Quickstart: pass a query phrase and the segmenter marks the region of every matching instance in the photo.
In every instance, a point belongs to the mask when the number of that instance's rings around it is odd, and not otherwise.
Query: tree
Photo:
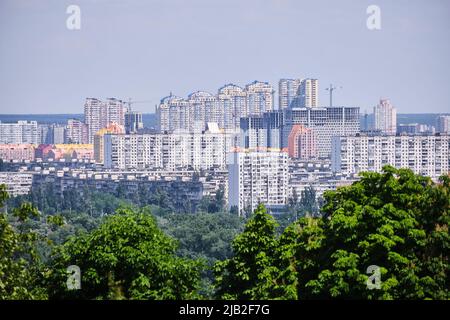
[[[39,239],[38,234],[26,230],[24,226],[27,221],[32,217],[36,217],[40,214],[30,203],[24,203],[18,208],[14,209],[13,216],[17,223],[18,228],[14,228],[9,222],[6,213],[0,213],[0,300],[11,299],[42,299],[46,298],[45,291],[41,285],[42,275],[42,264],[36,249],[36,245]],[[8,196],[5,185],[0,185],[0,208],[2,208]]]
[[[449,215],[449,190],[450,182],[448,177],[441,178],[441,184],[436,185],[429,178],[420,176],[407,169],[395,169],[386,165],[381,173],[363,173],[361,180],[350,186],[325,193],[326,204],[323,208],[326,217],[316,220],[304,219],[287,229],[280,240],[280,250],[285,254],[280,254],[282,271],[279,281],[287,279],[291,285],[296,284],[298,298],[395,299],[446,299],[450,298],[448,276],[449,267],[448,254],[450,245],[448,229]],[[371,274],[366,272],[370,266],[381,271],[381,288],[369,290],[367,281]]]
[[[214,199],[215,201],[214,200],[215,205],[214,212],[219,212],[224,210],[226,205],[225,196],[225,191],[223,186],[221,185],[217,191]]]
[[[199,275],[202,267],[199,262],[181,258],[175,256],[177,245],[173,239],[167,236],[158,228],[154,219],[147,209],[135,210],[128,208],[119,208],[115,215],[107,217],[99,227],[91,232],[72,238],[60,247],[55,253],[51,267],[52,272],[48,281],[50,298],[103,299],[189,299],[196,298],[199,281]],[[77,265],[81,271],[81,290],[68,290],[66,286],[67,277],[66,268],[71,265]]]
[[[316,192],[312,186],[310,186],[304,189],[301,193],[301,197],[299,205],[301,209],[299,210],[303,211],[303,215],[312,216],[316,216],[319,212],[319,208],[316,197]]]
[[[430,178],[416,175],[410,170],[385,166],[382,173],[363,173],[360,180],[349,186],[325,193],[325,203],[322,217],[304,217],[287,227],[278,239],[273,234],[274,224],[269,216],[265,215],[263,207],[259,207],[247,224],[244,231],[233,242],[234,256],[216,265],[218,296],[224,298],[251,299],[329,299],[333,298],[348,299],[450,299],[448,274],[450,266],[448,256],[450,245],[450,238],[448,230],[450,199],[450,177],[441,177],[439,184],[433,183]],[[380,280],[373,283],[374,277]]]
[[[231,258],[217,263],[214,268],[216,279],[217,294],[219,298],[228,299],[266,299],[270,297],[273,291],[279,289],[274,285],[273,280],[278,271],[274,264],[274,258],[277,246],[277,241],[275,237],[275,231],[276,223],[273,217],[266,213],[266,209],[263,205],[259,205],[247,223],[243,232],[234,239],[232,246],[235,255]]]

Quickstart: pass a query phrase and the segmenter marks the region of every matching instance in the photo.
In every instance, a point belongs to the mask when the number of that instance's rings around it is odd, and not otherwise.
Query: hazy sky
[[[150,103],[136,104],[134,108],[144,112],[153,112],[155,104],[171,91],[177,95],[184,96],[196,90],[205,90],[215,93],[222,84],[234,83],[242,86],[254,80],[269,81],[277,91],[279,78],[305,77],[318,78],[320,83],[320,105],[328,105],[328,97],[325,88],[330,82],[343,88],[335,92],[334,101],[338,105],[359,106],[362,112],[370,110],[380,97],[389,97],[400,113],[450,112],[450,0],[329,0],[221,0],[82,0],[0,0],[0,113],[82,113],[85,97],[113,97],[138,100],[150,100]],[[381,8],[381,30],[371,31],[366,28],[366,9],[373,3]],[[66,26],[66,7],[76,3],[81,9],[81,30],[68,30]]]

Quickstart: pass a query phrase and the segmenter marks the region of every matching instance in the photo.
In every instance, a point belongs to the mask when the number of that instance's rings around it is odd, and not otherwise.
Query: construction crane
[[[330,91],[329,92],[330,98],[330,107],[332,107],[333,106],[332,101],[333,91],[336,89],[338,89],[337,87],[333,87],[333,86],[331,83],[330,86],[324,90]],[[339,89],[343,89],[342,88],[344,87],[340,86]]]
[[[129,97],[128,101],[124,101],[124,104],[127,104],[128,106],[127,110],[130,112],[132,111],[132,105],[135,104],[146,103],[150,103],[153,101],[149,100],[141,100],[139,101],[133,100],[130,98]]]

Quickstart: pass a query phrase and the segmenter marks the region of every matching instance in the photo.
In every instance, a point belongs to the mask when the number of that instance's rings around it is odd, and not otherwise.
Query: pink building
[[[317,137],[315,132],[311,129],[305,127],[301,125],[294,125],[289,135],[288,140],[288,153],[290,157],[306,160],[318,157],[317,144]]]
[[[13,161],[21,162],[24,161],[34,161],[35,157],[35,146],[31,144],[0,144],[0,159],[10,162]]]
[[[40,158],[43,160],[53,159],[54,161],[58,161],[62,159],[69,161],[76,159],[79,160],[90,160],[94,159],[94,149],[92,144],[57,144],[55,145],[39,145],[36,151],[36,158]]]

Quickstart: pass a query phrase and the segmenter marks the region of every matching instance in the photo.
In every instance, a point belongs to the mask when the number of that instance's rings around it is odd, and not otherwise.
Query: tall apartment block
[[[450,115],[442,115],[438,117],[436,121],[436,131],[442,133],[450,133]]]
[[[265,112],[273,111],[274,107],[274,91],[272,86],[267,82],[255,81],[245,86],[245,88],[247,95],[247,109],[248,115],[261,115]]]
[[[247,93],[244,89],[236,85],[232,84],[228,84],[218,89],[218,98],[219,108],[223,110],[224,120],[224,128],[229,129],[239,129],[240,123],[240,118],[247,116],[246,99]]]
[[[296,107],[303,107],[310,108],[319,106],[319,84],[317,79],[311,79],[303,79],[299,85],[296,100]]]
[[[125,132],[128,134],[132,133],[136,133],[140,130],[144,128],[142,116],[142,113],[137,111],[130,111],[130,110],[125,113]]]
[[[0,123],[0,144],[21,144],[25,143],[34,144],[38,144],[40,135],[39,136],[38,125],[36,121],[29,121],[31,122],[23,121],[19,121],[16,123]]]
[[[276,148],[281,149],[281,136],[283,120],[283,113],[280,111],[265,112],[261,115],[257,115],[240,118],[240,140],[239,147],[241,148],[257,150],[257,149]]]
[[[38,129],[38,144],[51,144],[53,139],[52,132],[50,125],[46,124],[38,124],[37,131]]]
[[[88,131],[88,127],[86,124],[79,120],[75,119],[69,119],[67,123],[66,130],[66,143],[73,144],[86,144],[89,142]]]
[[[95,135],[94,138],[93,149],[94,147],[94,158],[95,162],[99,164],[103,164],[105,160],[105,141],[104,139],[105,135],[112,134],[116,134],[118,135],[125,134],[125,130],[124,127],[113,122],[108,127],[100,129]]]
[[[245,89],[233,84],[228,84],[220,88],[216,95],[203,91],[197,91],[191,94],[185,99],[172,94],[162,99],[156,109],[158,128],[158,132],[189,132],[206,130],[207,123],[217,123],[219,127],[233,131],[239,130],[240,118],[250,115],[260,115],[274,109],[274,91],[271,85],[266,82],[255,81],[247,85]]]
[[[158,131],[162,133],[164,132],[185,131],[189,131],[192,125],[193,119],[191,121],[192,113],[189,107],[187,100],[177,96],[171,95],[168,96],[161,99],[160,103],[156,108],[157,126]]]
[[[57,125],[55,124],[51,126],[51,131],[53,134],[53,138],[52,143],[55,144],[63,144],[65,143],[66,135],[66,130],[65,126]]]
[[[367,171],[381,172],[383,165],[391,165],[397,168],[408,168],[412,170],[417,174],[429,176],[435,179],[441,175],[449,174],[450,164],[449,149],[450,151],[450,136],[447,134],[425,135],[373,135],[362,134],[354,136],[338,137],[333,137],[332,170],[335,172],[340,172],[344,174],[352,174]]]
[[[198,92],[191,93],[188,97],[188,102],[191,113],[191,119],[190,128],[192,131],[192,124],[198,130],[205,130],[206,128],[207,122],[212,122],[217,123],[219,127],[223,128],[224,115],[217,102],[217,97],[210,93],[203,91],[196,91]]]
[[[382,132],[380,133],[395,135],[397,130],[397,115],[396,108],[392,106],[389,100],[385,99],[381,99],[379,104],[374,107],[374,130]]]
[[[311,108],[306,107],[302,108],[288,108],[283,111],[284,115],[282,134],[282,148],[288,147],[289,135],[292,130],[294,125],[302,125],[307,128],[314,130],[317,138],[316,142],[319,157],[330,157],[331,153],[331,144],[333,136],[356,135],[360,130],[360,119],[358,107],[319,107]]]
[[[299,87],[302,80],[300,79],[280,79],[279,82],[279,109],[285,109],[291,107],[291,105],[295,98],[296,98]]]
[[[233,149],[233,135],[225,132],[212,124],[210,124],[205,132],[177,133],[165,133],[130,135],[116,135],[108,134],[104,135],[104,163],[106,168],[113,168],[124,169],[137,168],[142,169],[147,168],[173,170],[180,168],[191,168],[195,170],[217,168],[226,169],[227,157],[227,153]]]
[[[313,129],[307,128],[302,125],[294,125],[288,138],[288,153],[290,157],[302,160],[307,160],[314,159],[318,157],[317,143],[317,138],[316,134]]]
[[[268,150],[265,152],[257,152],[246,150],[245,151],[235,152],[231,154],[232,161],[229,162],[228,199],[228,203],[230,208],[234,206],[238,208],[239,215],[249,215],[261,203],[267,206],[270,211],[275,212],[282,210],[286,203],[288,195],[289,172],[288,161],[288,156],[286,152],[281,152],[278,150]]]
[[[115,123],[119,125],[124,126],[125,122],[124,113],[124,106],[122,101],[114,98],[109,98],[104,102],[98,99],[94,98],[87,98],[85,104],[84,108],[85,122],[88,126],[88,135],[89,143],[93,144],[94,137],[97,132],[101,129],[107,127],[110,123]]]

